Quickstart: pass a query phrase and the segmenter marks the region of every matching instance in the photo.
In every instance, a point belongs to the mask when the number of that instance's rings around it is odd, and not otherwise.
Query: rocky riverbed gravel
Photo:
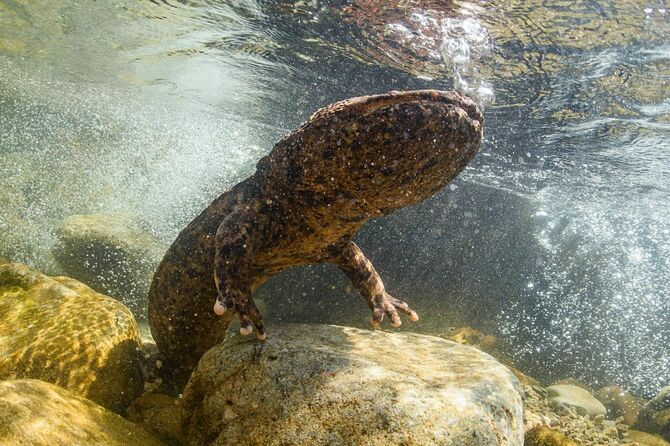
[[[602,414],[592,418],[588,415],[580,415],[573,407],[552,407],[546,389],[538,386],[524,385],[525,405],[524,427],[527,432],[534,427],[543,425],[548,426],[562,433],[569,439],[582,446],[614,446],[619,445],[642,446],[628,438],[629,425],[623,424],[623,416],[613,420],[606,419]]]

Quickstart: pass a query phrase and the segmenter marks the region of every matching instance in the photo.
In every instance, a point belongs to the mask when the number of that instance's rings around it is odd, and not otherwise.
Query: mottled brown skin
[[[477,152],[482,140],[483,116],[474,102],[455,92],[420,90],[354,98],[335,103],[318,111],[301,127],[279,142],[268,155],[261,159],[254,174],[219,197],[183,230],[167,252],[154,277],[149,294],[149,319],[153,336],[164,358],[165,377],[177,390],[183,386],[203,353],[222,339],[235,314],[239,316],[242,334],[250,334],[255,327],[259,340],[265,337],[262,319],[252,299],[252,292],[272,275],[295,265],[328,262],[338,266],[355,285],[372,311],[372,324],[379,325],[386,313],[394,327],[400,325],[399,311],[414,320],[419,318],[407,304],[389,295],[374,268],[352,239],[367,220],[424,200],[441,189],[460,173]]]

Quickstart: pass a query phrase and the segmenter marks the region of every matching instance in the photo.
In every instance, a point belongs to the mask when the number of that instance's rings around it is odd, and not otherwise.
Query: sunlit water
[[[139,2],[94,3],[0,0],[0,255],[49,271],[58,271],[50,256],[56,224],[70,214],[124,210],[142,217],[167,244],[211,199],[253,171],[255,161],[318,107],[349,96],[409,88],[459,88],[486,106],[486,142],[476,161],[449,189],[420,206],[368,225],[359,238],[392,290],[433,316],[431,329],[439,332],[439,324],[465,323],[488,330],[508,342],[507,352],[522,369],[547,381],[572,376],[596,386],[617,382],[646,397],[670,382],[670,25],[670,13],[662,1],[508,2],[241,1]],[[276,301],[311,293],[310,301],[326,300],[316,283],[298,282],[299,274],[280,276],[270,287],[283,293]],[[330,321],[339,304],[323,302],[323,311],[310,320]],[[331,270],[316,270],[338,286],[344,281]]]

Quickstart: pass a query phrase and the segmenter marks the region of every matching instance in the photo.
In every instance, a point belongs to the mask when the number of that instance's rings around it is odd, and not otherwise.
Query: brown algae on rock
[[[538,426],[526,432],[524,443],[525,446],[578,446],[578,444],[572,441],[559,431],[546,426]]]

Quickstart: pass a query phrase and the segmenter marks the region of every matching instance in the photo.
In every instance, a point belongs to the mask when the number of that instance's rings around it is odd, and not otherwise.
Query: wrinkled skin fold
[[[474,102],[458,93],[429,90],[419,90],[353,98],[335,103],[319,110],[301,127],[276,144],[270,153],[259,161],[254,174],[217,198],[180,233],[165,255],[155,274],[149,293],[149,320],[153,336],[163,356],[163,381],[177,391],[181,390],[203,353],[222,339],[235,314],[239,317],[242,335],[255,332],[260,340],[266,336],[263,321],[252,299],[253,291],[272,275],[296,265],[326,262],[336,265],[350,279],[372,311],[372,324],[379,326],[386,315],[394,328],[401,324],[401,313],[416,321],[419,317],[408,305],[387,293],[379,275],[352,238],[367,220],[419,202],[433,195],[457,176],[478,151],[483,137],[483,116]]]

